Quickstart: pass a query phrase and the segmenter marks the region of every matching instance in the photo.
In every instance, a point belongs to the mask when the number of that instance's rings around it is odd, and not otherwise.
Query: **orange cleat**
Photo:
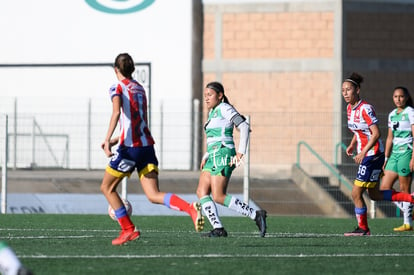
[[[121,231],[120,235],[116,239],[112,240],[112,245],[122,245],[129,241],[132,241],[139,238],[140,237],[140,233],[138,229],[136,227],[134,230],[128,231]]]
[[[204,226],[204,218],[201,211],[201,204],[198,202],[193,202],[190,207],[191,207],[190,213],[191,213],[190,215],[193,221],[195,228],[196,232],[199,232],[203,230]]]

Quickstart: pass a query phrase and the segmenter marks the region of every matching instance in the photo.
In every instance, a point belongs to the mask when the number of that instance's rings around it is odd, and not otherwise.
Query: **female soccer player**
[[[391,189],[398,178],[401,193],[402,192],[410,194],[411,187],[412,173],[414,170],[413,148],[414,114],[413,101],[407,88],[403,87],[396,87],[393,92],[393,101],[396,107],[388,116],[388,133],[386,141],[385,154],[384,175],[381,181],[381,189],[386,190]],[[408,202],[394,202],[403,212],[403,218],[404,222],[401,226],[394,228],[394,231],[413,231],[412,213],[413,209],[413,204]]]
[[[144,88],[131,76],[135,69],[133,60],[129,54],[123,53],[116,56],[114,68],[118,83],[112,86],[109,92],[112,102],[112,112],[106,137],[102,145],[105,154],[111,159],[106,169],[101,186],[101,190],[108,202],[115,211],[115,215],[122,229],[119,236],[112,241],[112,245],[120,245],[139,238],[140,233],[131,220],[116,189],[123,177],[128,176],[136,169],[143,189],[147,197],[152,203],[163,204],[172,209],[187,212],[191,217],[197,232],[203,230],[204,220],[201,211],[201,206],[199,202],[190,204],[174,194],[160,192],[158,180],[158,162],[154,149],[154,140],[148,127],[147,118],[147,101]],[[119,121],[121,128],[120,137],[111,138]],[[116,153],[112,153],[111,147],[119,143]]]
[[[221,83],[217,82],[211,82],[206,87],[204,93],[205,101],[209,112],[208,119],[204,127],[207,139],[207,151],[203,158],[200,166],[201,170],[197,191],[197,195],[200,200],[202,208],[213,228],[213,230],[203,236],[210,237],[227,237],[227,233],[222,224],[219,218],[215,202],[219,203],[248,217],[255,221],[260,231],[260,235],[264,237],[266,233],[266,210],[256,210],[237,198],[226,194],[227,187],[233,170],[240,163],[243,156],[246,152],[249,137],[250,127],[243,116],[239,114],[233,106],[229,104],[228,100],[224,93],[224,89]],[[240,130],[240,140],[238,149],[236,153],[233,137],[233,128],[236,127]]]
[[[372,200],[377,200],[400,201],[413,202],[413,197],[409,194],[396,192],[392,190],[379,190],[379,180],[384,162],[384,150],[383,145],[380,139],[380,131],[377,123],[378,123],[373,106],[360,99],[360,94],[361,84],[363,81],[363,77],[356,73],[352,73],[350,77],[344,80],[342,87],[342,94],[347,106],[348,127],[353,133],[353,137],[349,145],[346,150],[347,155],[352,156],[355,146],[357,147],[357,154],[354,158],[355,163],[359,164],[357,174],[352,191],[352,196],[355,207],[355,212],[358,225],[354,231],[344,233],[345,236],[359,236],[370,235],[367,218],[367,208],[363,196],[364,191],[367,190],[368,194]]]

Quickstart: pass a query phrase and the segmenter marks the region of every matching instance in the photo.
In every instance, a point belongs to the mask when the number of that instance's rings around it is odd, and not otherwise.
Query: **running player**
[[[385,154],[384,175],[381,180],[381,189],[387,190],[392,188],[398,178],[400,191],[409,194],[411,189],[412,173],[414,170],[413,140],[414,122],[414,114],[413,101],[407,88],[403,87],[395,87],[393,94],[393,101],[396,107],[388,116],[388,133],[386,141]],[[408,202],[393,202],[403,211],[403,225],[393,229],[398,232],[404,231],[413,231],[412,213],[413,209],[413,204]]]
[[[385,157],[383,145],[380,139],[380,131],[377,124],[378,122],[373,106],[360,99],[360,94],[361,84],[364,78],[355,72],[349,78],[345,79],[342,85],[342,94],[346,103],[348,103],[347,108],[348,127],[353,133],[353,137],[349,145],[346,150],[347,155],[352,156],[355,146],[357,150],[357,154],[354,158],[355,163],[359,164],[357,174],[352,191],[352,196],[355,207],[355,213],[358,225],[354,231],[344,233],[345,236],[359,236],[370,235],[367,218],[367,207],[362,195],[367,190],[368,194],[372,200],[402,201],[413,202],[413,198],[410,194],[402,193],[391,190],[379,190],[379,181]]]
[[[239,114],[233,106],[229,104],[228,100],[224,93],[224,89],[221,83],[215,82],[211,82],[206,87],[204,93],[205,101],[209,112],[208,119],[204,127],[207,139],[207,151],[203,158],[200,166],[201,170],[197,192],[203,209],[214,230],[202,236],[213,237],[227,237],[227,233],[222,224],[219,218],[215,202],[219,203],[248,217],[255,221],[260,231],[260,235],[264,237],[266,233],[266,210],[256,210],[236,197],[226,194],[227,187],[233,170],[240,163],[243,156],[246,152],[249,137],[250,127],[243,116]],[[236,153],[233,137],[233,130],[236,126],[240,131],[240,141],[238,149]]]
[[[106,155],[111,158],[105,172],[101,186],[102,192],[113,209],[122,229],[118,238],[112,241],[112,245],[120,245],[138,238],[140,233],[131,220],[116,189],[118,185],[125,176],[129,176],[136,168],[143,190],[147,197],[152,203],[163,204],[172,209],[187,212],[191,217],[197,232],[203,230],[204,220],[201,211],[200,203],[188,203],[175,194],[160,192],[158,180],[158,162],[154,149],[154,140],[148,127],[147,118],[147,101],[144,88],[131,76],[135,69],[133,60],[128,53],[118,54],[115,60],[114,70],[119,82],[111,87],[109,92],[112,102],[112,112],[106,137],[102,147]],[[121,128],[120,137],[111,138],[119,121]],[[111,146],[119,145],[115,154],[111,152]]]

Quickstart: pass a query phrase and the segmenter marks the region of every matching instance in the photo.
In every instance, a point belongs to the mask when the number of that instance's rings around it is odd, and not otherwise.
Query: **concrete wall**
[[[341,97],[333,92],[340,85],[341,67],[340,52],[341,14],[339,1],[292,1],[256,2],[241,4],[229,4],[221,3],[206,4],[204,8],[204,58],[203,63],[204,83],[214,80],[222,81],[231,102],[242,113],[251,116],[252,133],[251,146],[251,161],[253,167],[268,170],[290,168],[296,157],[296,146],[299,140],[306,140],[328,158],[332,157],[334,144],[339,140],[338,127],[338,119],[335,113],[339,111]]]
[[[289,166],[296,161],[297,141],[304,140],[328,161],[333,161],[336,143],[343,141],[349,143],[350,133],[346,126],[346,118],[343,112],[345,106],[341,94],[342,80],[355,70],[365,77],[361,96],[375,106],[384,140],[386,133],[386,117],[393,107],[391,97],[393,88],[402,84],[413,90],[414,76],[414,26],[411,22],[414,10],[414,0],[391,0],[297,1],[243,1],[237,4],[232,1],[204,1],[204,40],[203,67],[204,83],[214,80],[222,81],[230,100],[240,112],[251,116],[252,121],[251,158],[253,167],[273,170]],[[316,159],[310,154],[303,152],[301,161],[313,163]]]

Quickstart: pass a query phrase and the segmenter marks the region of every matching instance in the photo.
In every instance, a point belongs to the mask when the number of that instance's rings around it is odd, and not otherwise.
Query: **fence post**
[[[246,154],[244,157],[244,167],[243,186],[243,194],[244,202],[248,204],[249,202],[249,189],[250,169],[250,137],[247,144],[246,153]],[[248,116],[247,115],[246,120],[250,128],[250,116]]]
[[[88,101],[88,107],[87,113],[88,111],[87,126],[87,170],[91,170],[91,129],[92,125],[91,118],[92,113],[91,108],[91,98],[89,98]]]
[[[32,155],[31,168],[34,168],[36,165],[35,158],[35,154],[36,132],[36,122],[35,118],[33,118],[32,125],[32,131],[31,135],[32,143]]]
[[[199,153],[199,142],[200,138],[199,129],[200,121],[199,116],[199,112],[200,100],[198,99],[194,99],[193,102],[193,111],[192,115],[193,119],[192,124],[193,133],[192,152],[192,165],[191,170],[196,171],[197,171],[199,167],[198,166],[200,158]]]
[[[8,153],[8,117],[9,116],[5,115],[5,131],[4,151],[3,159],[2,172],[2,180],[1,201],[1,212],[2,214],[6,214],[7,210],[7,173]]]
[[[122,179],[121,184],[122,182],[121,194],[121,198],[126,200],[127,198],[127,189],[128,181],[126,176]]]

